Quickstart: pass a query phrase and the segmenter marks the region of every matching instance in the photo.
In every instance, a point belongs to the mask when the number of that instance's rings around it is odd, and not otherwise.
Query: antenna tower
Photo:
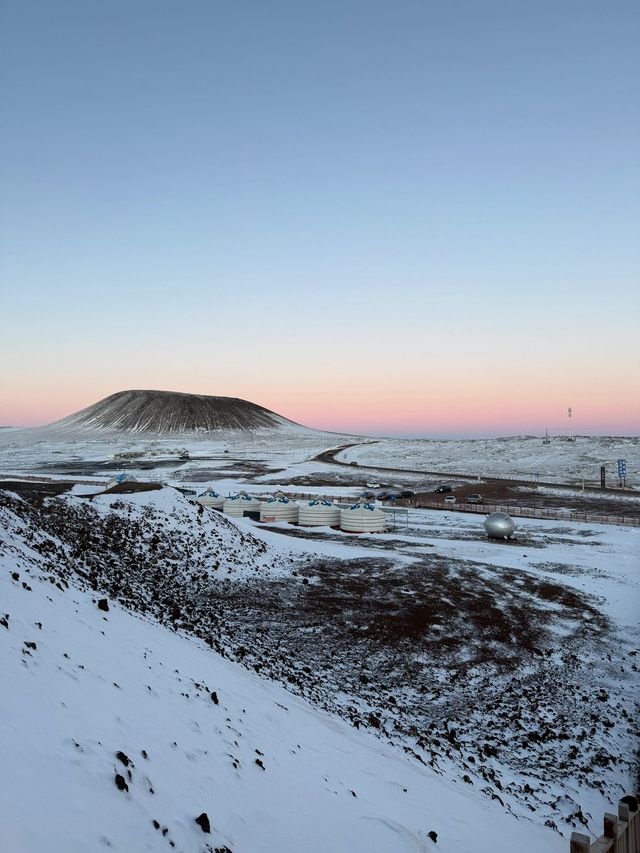
[[[571,424],[572,412],[573,414],[572,406],[569,406],[568,408],[569,428],[569,432],[567,437],[567,441],[573,442],[575,439],[572,432]]]

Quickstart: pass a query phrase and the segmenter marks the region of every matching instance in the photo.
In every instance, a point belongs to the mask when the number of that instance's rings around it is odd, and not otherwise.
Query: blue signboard
[[[617,460],[618,469],[618,473],[619,477],[624,478],[626,475],[626,460],[622,459]]]

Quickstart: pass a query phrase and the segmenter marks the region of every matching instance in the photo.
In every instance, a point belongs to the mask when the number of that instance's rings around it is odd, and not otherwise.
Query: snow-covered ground
[[[375,467],[468,475],[472,477],[501,477],[544,482],[600,486],[600,466],[605,464],[608,486],[617,485],[617,459],[624,458],[627,464],[627,484],[632,488],[640,488],[640,437],[579,437],[572,443],[557,437],[545,446],[541,438],[519,437],[473,440],[370,439],[301,429],[231,431],[205,435],[193,433],[159,438],[104,431],[70,431],[55,427],[26,430],[0,430],[0,473],[40,473],[47,476],[108,477],[123,469],[135,477],[160,479],[167,482],[204,483],[228,479],[240,482],[286,482],[321,476],[357,482],[386,475],[345,467],[340,470],[314,458],[327,449],[351,445],[336,456],[339,461]],[[433,477],[389,472],[386,476],[406,485],[431,482]],[[125,452],[144,452],[144,458],[124,461],[115,457]],[[191,458],[187,461],[179,460],[174,452],[178,447],[187,449]]]
[[[638,529],[520,520],[516,543],[486,542],[479,517],[411,510],[408,527],[371,537],[234,521],[194,505],[170,488],[156,492],[93,498],[77,494],[27,500],[5,493],[0,512],[1,649],[5,689],[0,692],[0,732],[5,784],[0,795],[3,841],[13,853],[104,849],[210,851],[410,851],[566,851],[571,827],[600,829],[601,816],[633,783],[632,751],[637,733],[640,577]],[[204,811],[212,824],[209,836],[194,821]],[[106,596],[108,612],[96,606]]]
[[[578,436],[575,442],[569,442],[560,437],[552,438],[550,444],[544,444],[540,437],[520,437],[468,440],[398,440],[386,439],[349,448],[337,456],[341,461],[398,468],[461,473],[471,475],[521,478],[529,481],[533,479],[550,482],[581,483],[583,476],[586,483],[591,485],[600,483],[600,466],[605,465],[610,486],[617,482],[617,460],[622,457],[627,463],[627,479],[629,484],[640,485],[640,437]]]
[[[258,475],[282,472],[285,478],[288,470],[306,462],[328,448],[340,446],[354,439],[347,436],[304,430],[285,429],[275,430],[228,431],[206,436],[192,433],[181,436],[155,439],[122,433],[100,431],[80,433],[52,428],[0,431],[0,473],[40,473],[44,475],[103,477],[107,478],[122,470],[139,477],[201,483],[228,476],[236,480],[252,479]],[[116,457],[120,454],[144,452],[144,458],[125,461]],[[187,461],[179,460],[175,453],[177,447],[187,449],[191,458]]]

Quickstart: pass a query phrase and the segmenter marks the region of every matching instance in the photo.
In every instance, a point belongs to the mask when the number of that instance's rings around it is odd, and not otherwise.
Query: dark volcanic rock
[[[210,823],[207,813],[204,812],[198,816],[195,821],[201,828],[203,832],[209,834],[211,830]]]
[[[97,603],[98,608],[103,611],[107,612],[109,611],[109,607],[107,599],[100,599]]]
[[[115,778],[115,783],[118,790],[123,791],[129,791],[127,783],[122,775],[116,773]]]
[[[92,405],[57,422],[53,426],[65,429],[86,429],[115,430],[129,432],[166,434],[196,431],[245,430],[286,426],[292,422],[265,408],[242,399],[154,390],[128,390],[111,395]]]

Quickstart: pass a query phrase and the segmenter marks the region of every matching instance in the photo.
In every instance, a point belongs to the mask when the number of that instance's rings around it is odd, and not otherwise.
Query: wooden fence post
[[[628,840],[627,844],[628,848],[628,853],[640,853],[640,813],[639,809],[640,801],[640,795],[636,793],[635,795],[627,796],[623,798],[619,801],[618,814],[621,821],[627,821],[627,826]]]
[[[633,827],[631,826],[630,815],[630,809],[628,804],[622,801],[620,801],[618,805],[618,819],[620,824],[626,824],[626,829],[624,835],[626,842],[621,849],[624,853],[635,853],[633,835]]]
[[[589,836],[577,832],[573,832],[570,841],[570,853],[590,853],[590,840]]]
[[[614,842],[610,849],[611,853],[622,853],[622,847],[617,843],[618,835],[618,819],[616,815],[609,813],[605,813],[604,818],[604,839],[612,839]]]

